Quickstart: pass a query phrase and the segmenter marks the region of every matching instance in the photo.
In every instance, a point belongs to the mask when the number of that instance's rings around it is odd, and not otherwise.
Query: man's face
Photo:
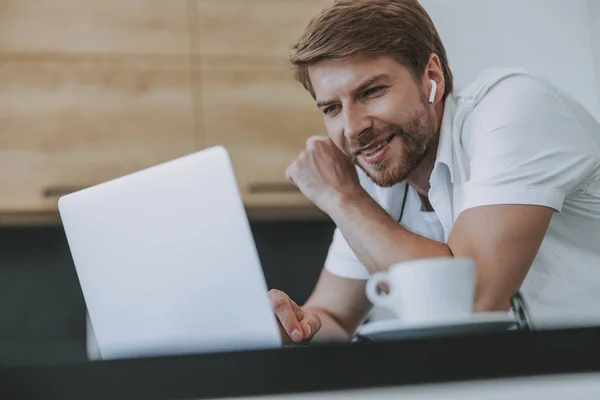
[[[309,68],[309,74],[315,93],[318,106],[324,115],[325,123],[329,136],[334,143],[379,186],[388,187],[404,180],[423,160],[437,138],[435,112],[427,102],[428,95],[414,79],[407,68],[389,57],[365,59],[329,60],[318,63]]]

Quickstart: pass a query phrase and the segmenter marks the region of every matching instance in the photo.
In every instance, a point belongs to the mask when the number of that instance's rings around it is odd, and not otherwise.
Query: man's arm
[[[348,244],[365,267],[371,274],[388,268],[395,263],[419,258],[440,257],[450,257],[454,254],[446,244],[432,240],[411,232],[400,225],[365,192],[361,192],[360,194],[345,198],[340,198],[335,207],[331,207],[330,216],[342,233]]]
[[[321,320],[322,324],[320,331],[315,336],[315,340],[345,340],[353,336],[356,330],[365,320],[372,306],[366,297],[365,290],[366,281],[336,276],[324,268],[313,292],[302,308],[306,312],[315,312]]]
[[[553,208],[541,205],[509,204],[485,205],[468,208],[459,215],[447,244],[435,241],[409,231],[397,223],[360,185],[354,169],[329,139],[314,138],[309,141],[307,149],[288,170],[288,178],[301,188],[302,192],[331,217],[357,257],[370,273],[385,270],[393,264],[414,259],[459,256],[473,259],[477,268],[475,311],[509,310],[510,297],[520,286],[537,253],[553,214]],[[513,193],[518,184],[511,187]]]
[[[279,322],[281,332],[284,343],[298,342],[311,339],[321,341],[341,341],[348,340],[367,316],[371,306],[365,294],[365,281],[345,278],[337,276],[328,271],[324,268],[313,292],[304,306],[300,307],[282,291],[271,289],[270,294],[275,314]]]
[[[475,311],[506,310],[510,308],[510,296],[517,291],[524,279],[538,251],[554,211],[545,206],[519,205],[495,205],[476,207],[464,211],[458,218],[447,244],[431,240],[411,232],[399,225],[367,195],[351,201],[341,201],[331,216],[356,254],[371,273],[386,269],[394,263],[420,258],[439,257],[468,257],[475,261],[477,268],[477,276],[475,306]]]
[[[370,272],[388,268],[393,263],[423,257],[457,256],[472,258],[477,266],[476,310],[507,309],[510,297],[520,286],[538,252],[554,211],[560,211],[566,197],[599,167],[598,146],[590,137],[589,125],[579,122],[582,112],[560,100],[555,91],[529,75],[522,74],[504,79],[489,90],[465,120],[462,144],[470,159],[470,176],[463,188],[463,212],[458,216],[447,244],[435,242],[406,230],[400,226],[362,190],[347,158],[328,138],[310,138],[306,149],[288,169],[287,175],[312,201],[333,219],[355,253]]]
[[[354,169],[329,139],[314,138],[309,141],[307,149],[288,170],[288,178],[302,189],[304,194],[331,217],[355,254],[370,273],[387,269],[394,263],[423,258],[461,256],[473,259],[477,268],[475,311],[508,309],[511,296],[521,284],[537,253],[553,214],[553,208],[540,205],[499,204],[468,207],[458,218],[447,244],[435,241],[406,230],[390,217],[360,185]],[[523,183],[510,186],[513,193]]]

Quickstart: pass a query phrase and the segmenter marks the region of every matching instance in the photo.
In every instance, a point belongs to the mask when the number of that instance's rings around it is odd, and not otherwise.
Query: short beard
[[[372,129],[362,133],[360,137],[352,141],[345,142],[346,152],[353,164],[357,165],[375,184],[381,187],[390,187],[405,180],[424,160],[433,146],[433,142],[436,136],[436,123],[434,115],[426,106],[401,125],[395,124],[389,124],[382,130],[376,131]],[[358,157],[352,149],[364,147],[376,141],[388,138],[392,135],[402,143],[402,153],[399,159],[387,159],[364,168],[359,162]]]

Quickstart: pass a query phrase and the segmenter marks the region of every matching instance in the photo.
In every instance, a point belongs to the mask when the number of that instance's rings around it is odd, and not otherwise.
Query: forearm
[[[341,323],[334,318],[331,314],[324,310],[310,307],[302,307],[305,312],[312,312],[318,315],[321,321],[321,328],[312,340],[317,342],[346,341],[350,339],[354,332],[350,332],[350,329],[343,327]]]
[[[329,214],[344,236],[349,245],[368,271],[372,273],[386,269],[392,264],[419,258],[442,257],[452,257],[452,252],[446,244],[432,240],[408,231],[394,220],[365,192],[363,196],[351,200],[343,199],[338,201],[336,205]]]

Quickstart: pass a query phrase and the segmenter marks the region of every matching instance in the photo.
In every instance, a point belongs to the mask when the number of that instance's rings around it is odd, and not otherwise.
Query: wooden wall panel
[[[57,197],[64,189],[84,187],[194,151],[194,121],[189,68],[175,61],[158,63],[105,61],[83,62],[5,62],[0,62],[0,190],[0,208],[1,212],[55,211]]]
[[[290,48],[301,35],[309,21],[332,0],[195,0],[197,46],[200,63],[199,116],[204,147],[216,144],[223,144],[230,152],[244,201],[252,216],[269,217],[291,217],[324,216],[302,194],[285,180],[285,170],[304,148],[308,136],[325,133],[322,117],[309,94],[293,78],[287,63]]]
[[[308,93],[294,80],[286,64],[290,46],[298,39],[308,22],[329,0],[0,0],[0,189],[0,225],[7,215],[33,216],[56,211],[56,199],[63,191],[87,186],[215,144],[224,144],[231,153],[245,203],[253,216],[271,217],[307,216],[315,210],[308,200],[285,181],[285,169],[303,149],[307,136],[324,133],[322,117]]]
[[[0,0],[0,53],[4,53],[43,57],[56,57],[61,56],[80,57],[88,55],[167,55],[188,56],[190,49],[190,38],[188,2],[184,0]]]
[[[330,0],[196,0],[199,36],[198,40],[201,56],[240,57],[261,58],[265,57],[283,59],[287,56],[289,49],[300,36],[308,23]]]
[[[311,135],[324,133],[323,119],[312,98],[292,77],[289,70],[266,63],[262,66],[237,64],[233,65],[207,61],[202,63],[201,122],[206,146],[220,144],[226,146],[230,152],[244,200],[249,207],[286,207],[294,205],[304,206],[309,204],[302,194],[296,191],[285,179],[285,169],[305,147],[306,139]]]

